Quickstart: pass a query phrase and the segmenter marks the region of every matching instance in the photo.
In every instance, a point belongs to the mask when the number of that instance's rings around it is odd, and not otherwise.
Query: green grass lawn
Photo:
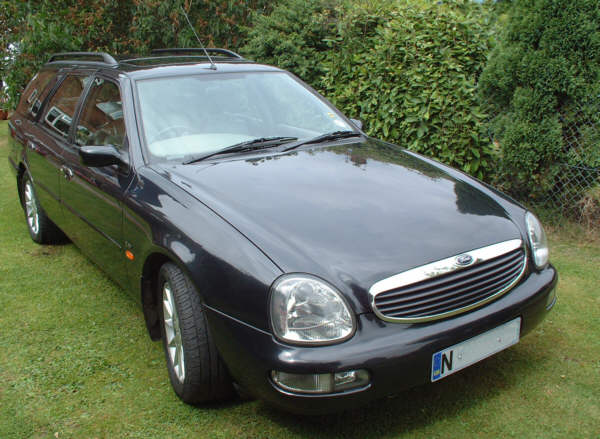
[[[516,437],[557,437],[598,438],[600,434],[600,238],[573,227],[551,230],[551,259],[560,272],[559,302],[544,323],[517,345],[436,384],[422,386],[375,403],[354,412],[325,417],[303,418],[282,413],[259,401],[235,402],[227,405],[191,407],[180,402],[169,386],[161,344],[149,341],[139,305],[72,246],[38,246],[30,240],[18,201],[15,181],[6,163],[6,122],[0,124],[0,438],[151,438],[155,437],[208,438],[317,438],[330,437],[351,438]]]

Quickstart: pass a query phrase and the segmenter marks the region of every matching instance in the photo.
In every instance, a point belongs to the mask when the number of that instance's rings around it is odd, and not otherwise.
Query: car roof
[[[116,76],[123,74],[135,79],[191,74],[207,74],[241,72],[256,72],[283,71],[275,67],[256,63],[226,49],[214,48],[207,48],[208,53],[214,53],[209,59],[204,49],[192,48],[176,48],[154,50],[150,56],[128,55],[114,56],[104,52],[72,52],[53,54],[45,65],[44,69],[77,70],[98,69],[110,76]]]

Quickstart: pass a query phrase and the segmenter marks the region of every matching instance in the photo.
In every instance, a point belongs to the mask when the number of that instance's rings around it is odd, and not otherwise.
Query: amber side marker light
[[[126,250],[125,253],[126,258],[130,260],[134,260],[134,255],[130,250]]]

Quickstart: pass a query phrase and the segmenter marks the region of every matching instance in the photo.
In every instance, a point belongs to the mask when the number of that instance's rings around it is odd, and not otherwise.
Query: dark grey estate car
[[[70,53],[54,55],[28,85],[9,124],[12,141],[9,163],[16,176],[29,232],[34,242],[50,243],[66,235],[107,274],[140,301],[150,338],[163,341],[168,372],[173,388],[183,401],[194,404],[232,397],[235,386],[289,411],[319,413],[349,408],[418,384],[436,381],[512,345],[534,328],[554,305],[557,273],[549,263],[546,236],[536,217],[504,195],[461,172],[404,149],[366,136],[358,126],[295,76],[277,68],[253,63],[225,49],[208,49],[213,60],[193,49],[168,49],[144,58],[116,59],[107,53]]]

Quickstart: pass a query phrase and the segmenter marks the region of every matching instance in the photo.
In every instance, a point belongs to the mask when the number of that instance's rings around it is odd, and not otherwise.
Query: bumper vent
[[[381,319],[392,322],[414,323],[435,320],[455,315],[481,306],[508,292],[520,279],[526,268],[526,253],[521,240],[512,240],[479,249],[409,270],[376,283],[370,289],[373,310]]]

